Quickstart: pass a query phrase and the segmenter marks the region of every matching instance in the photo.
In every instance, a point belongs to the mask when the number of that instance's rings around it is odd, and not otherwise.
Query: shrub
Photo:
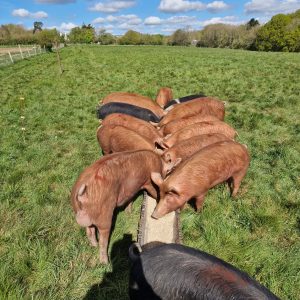
[[[60,36],[57,30],[55,29],[50,29],[52,30],[46,29],[41,31],[37,34],[38,40],[38,42],[41,47],[45,47],[47,51],[52,51],[52,48],[54,44],[60,42]]]

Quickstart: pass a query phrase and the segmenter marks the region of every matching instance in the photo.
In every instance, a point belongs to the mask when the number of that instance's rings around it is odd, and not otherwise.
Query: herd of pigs
[[[224,122],[225,104],[218,99],[200,94],[173,99],[171,88],[160,88],[155,101],[150,98],[137,94],[122,92],[111,93],[103,99],[97,111],[101,124],[97,131],[97,138],[104,156],[85,169],[74,184],[71,194],[71,200],[77,223],[86,228],[86,234],[92,246],[99,245],[100,263],[108,264],[108,245],[114,211],[116,207],[128,205],[126,209],[131,210],[131,201],[140,190],[145,190],[158,202],[152,214],[153,219],[158,219],[175,210],[182,209],[188,201],[193,200],[197,211],[201,210],[205,196],[209,189],[223,182],[228,182],[232,197],[236,195],[249,166],[250,159],[246,146],[234,141],[237,132],[230,126]],[[130,299],[278,299],[273,293],[243,272],[212,255],[182,245],[174,244],[151,243],[142,247],[133,243],[128,251],[132,264],[130,275],[129,291]]]

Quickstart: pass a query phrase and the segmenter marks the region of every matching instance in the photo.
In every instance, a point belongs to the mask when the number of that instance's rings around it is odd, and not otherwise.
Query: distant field
[[[7,52],[15,53],[20,52],[19,47],[17,46],[5,47],[7,46],[1,46],[0,49],[0,54],[9,53]],[[29,47],[23,46],[22,47],[22,51],[25,51],[30,50],[34,47],[32,46],[27,46]]]
[[[300,197],[299,189],[300,153],[299,139],[300,135],[300,54],[276,53],[262,53],[231,50],[170,47],[74,46],[62,49],[61,54],[64,73],[60,76],[55,53],[44,54],[0,69],[1,132],[0,146],[0,299],[127,299],[128,262],[127,255],[128,245],[135,240],[141,200],[135,201],[133,214],[129,215],[121,209],[118,213],[110,244],[111,266],[103,267],[98,264],[98,251],[89,246],[84,231],[75,222],[69,199],[70,190],[79,173],[101,155],[95,135],[98,124],[95,114],[95,107],[101,98],[113,91],[124,91],[135,92],[154,98],[157,90],[162,86],[172,87],[176,98],[201,91],[226,101],[226,121],[238,130],[240,142],[247,144],[252,158],[250,168],[236,200],[230,199],[227,186],[221,185],[208,192],[202,213],[196,213],[190,208],[185,209],[181,215],[184,244],[209,252],[227,261],[249,273],[283,299],[299,300],[300,282]],[[20,121],[20,96],[25,98],[24,124]]]

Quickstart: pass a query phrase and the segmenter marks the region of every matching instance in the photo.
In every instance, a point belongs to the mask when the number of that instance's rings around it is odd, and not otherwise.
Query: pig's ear
[[[84,184],[82,184],[79,189],[78,191],[77,198],[80,203],[83,203],[88,201],[88,196],[87,198],[86,190],[87,186]]]
[[[173,168],[174,168],[179,164],[181,163],[182,159],[183,158],[178,158],[174,161]]]
[[[151,178],[154,183],[158,186],[159,186],[163,183],[163,179],[160,173],[154,172],[151,173]]]
[[[161,149],[156,148],[154,151],[156,153],[160,155],[160,156],[165,152]]]
[[[165,160],[170,163],[171,161],[171,157],[170,153],[166,153],[165,156]]]
[[[167,113],[174,108],[174,105],[172,105],[170,106],[165,109],[164,108],[164,113]]]
[[[142,249],[139,243],[136,242],[136,243],[131,244],[130,248],[129,249],[129,257],[132,263],[138,260],[139,260],[140,256],[140,254],[142,251]]]
[[[169,148],[167,144],[166,144],[162,138],[158,139],[155,141],[155,144],[159,146],[163,149],[165,149]]]
[[[152,126],[157,127],[159,123],[154,123],[156,122],[149,121],[149,122]]]
[[[164,141],[165,140],[169,139],[172,135],[173,134],[168,134],[164,137]]]

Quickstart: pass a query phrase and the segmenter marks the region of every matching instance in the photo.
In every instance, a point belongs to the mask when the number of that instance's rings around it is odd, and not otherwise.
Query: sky
[[[223,23],[236,25],[245,23],[252,18],[258,19],[261,23],[265,23],[274,15],[278,13],[290,13],[300,8],[300,0],[227,0],[223,1],[169,0],[98,0],[27,0],[23,1],[17,0],[8,1],[4,0],[0,0],[0,24],[7,24],[9,23],[20,24],[29,29],[33,27],[33,21],[42,21],[45,28],[56,28],[63,33],[68,33],[73,27],[80,26],[84,23],[91,24],[97,29],[104,29],[109,32],[118,35],[123,34],[130,29],[145,33],[155,33],[170,34],[179,28],[183,28],[193,30],[198,30],[209,24]]]

